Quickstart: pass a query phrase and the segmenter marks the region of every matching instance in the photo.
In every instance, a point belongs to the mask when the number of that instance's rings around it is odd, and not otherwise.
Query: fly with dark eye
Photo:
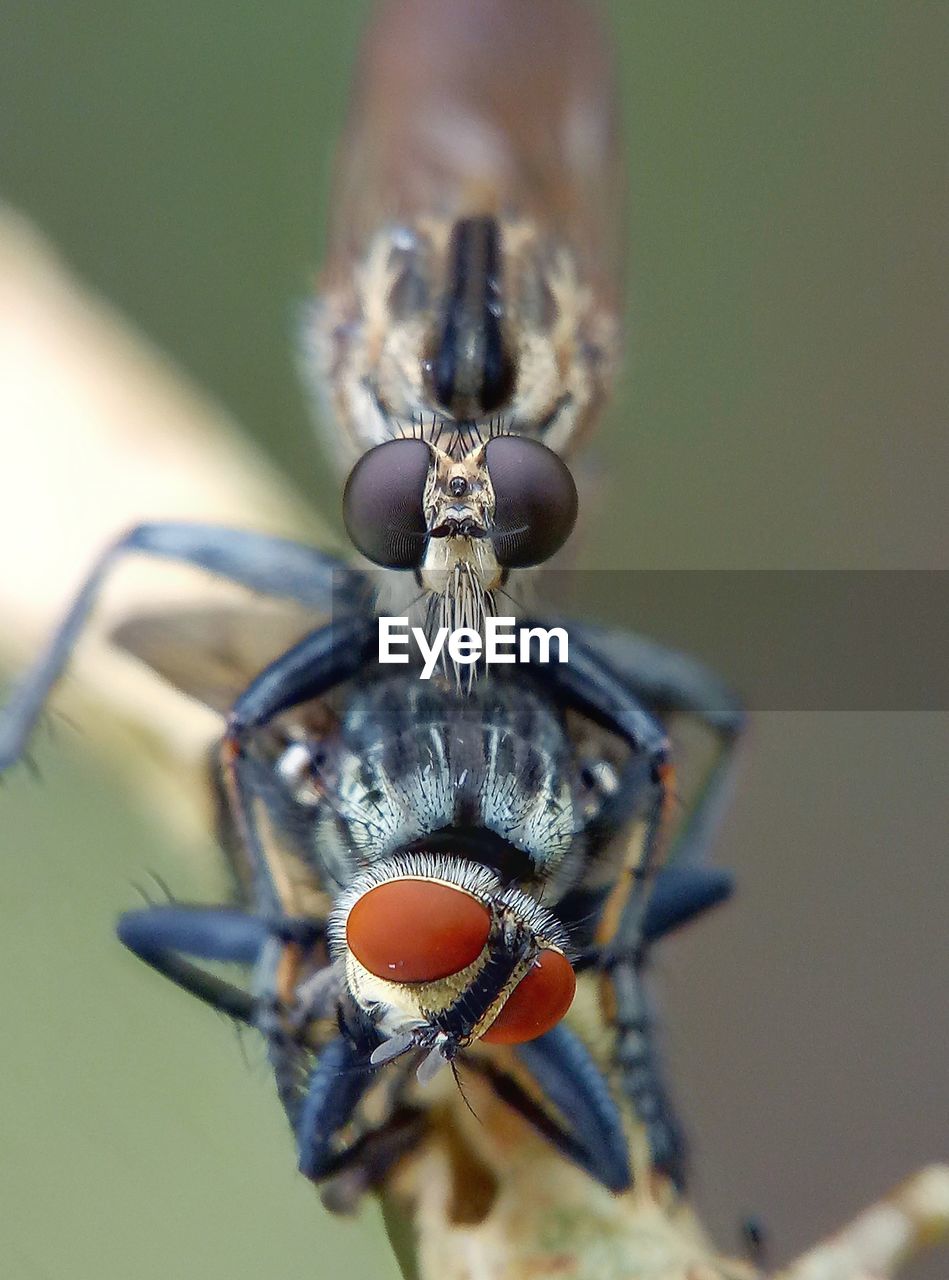
[[[596,421],[614,379],[619,343],[623,187],[612,62],[595,8],[562,0],[501,9],[488,0],[465,4],[404,0],[380,6],[363,48],[349,121],[338,152],[334,204],[320,298],[305,324],[306,366],[331,427],[331,446],[349,480],[343,505],[347,530],[358,549],[374,564],[412,574],[390,612],[405,612],[422,591],[421,619],[478,628],[513,571],[545,563],[564,546],[576,518],[577,492],[566,462]],[[404,92],[405,65],[413,66],[412,92]]]

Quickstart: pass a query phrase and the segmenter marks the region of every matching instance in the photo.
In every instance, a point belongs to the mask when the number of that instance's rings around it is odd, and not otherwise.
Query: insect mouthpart
[[[472,540],[488,537],[488,530],[475,519],[467,515],[450,516],[429,531],[429,537],[434,538],[460,537]]]
[[[552,915],[521,890],[504,887],[496,874],[478,863],[442,855],[402,854],[363,873],[339,899],[329,925],[330,948],[342,960],[350,993],[384,1039],[371,1058],[375,1066],[415,1049],[429,1049],[420,1073],[429,1079],[437,1067],[477,1040],[492,1044],[518,1044],[541,1036],[564,1018],[577,986],[563,928]]]

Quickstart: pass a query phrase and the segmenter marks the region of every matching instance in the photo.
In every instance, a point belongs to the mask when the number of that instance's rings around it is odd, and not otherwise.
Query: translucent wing
[[[116,627],[109,638],[116,646],[139,659],[178,690],[225,715],[237,696],[259,671],[321,622],[314,613],[289,603],[260,600],[244,605],[193,606],[136,614]]]

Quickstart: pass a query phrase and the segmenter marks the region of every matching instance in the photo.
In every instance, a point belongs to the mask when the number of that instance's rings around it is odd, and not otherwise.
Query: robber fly
[[[399,614],[416,602],[427,623],[478,628],[512,569],[545,562],[566,542],[577,513],[577,489],[564,463],[592,427],[613,380],[618,350],[622,182],[611,58],[595,8],[572,0],[390,0],[379,7],[362,48],[350,118],[339,149],[328,250],[318,299],[304,329],[307,368],[323,402],[328,441],[348,479],[344,500],[345,524],[357,549],[383,568],[412,572],[386,584]]]
[[[249,737],[239,766],[244,784],[238,809],[223,777],[226,842],[237,877],[239,905],[216,908],[164,904],[127,914],[119,935],[135,952],[195,995],[262,1031],[297,1144],[302,1172],[323,1185],[329,1207],[349,1209],[360,1193],[383,1182],[392,1163],[424,1138],[439,1068],[475,1074],[564,1154],[613,1192],[632,1182],[625,1127],[611,1084],[615,1081],[647,1132],[654,1167],[681,1186],[684,1174],[683,1145],[660,1078],[638,982],[650,943],[728,895],[730,878],[701,863],[705,801],[697,806],[687,835],[654,880],[647,880],[662,800],[649,750],[627,732],[631,716],[647,721],[659,712],[625,692],[610,713],[551,689],[528,670],[483,682],[466,696],[444,680],[428,683],[380,672],[334,689]],[[218,705],[240,648],[249,619],[167,614],[123,626],[116,640],[186,692]],[[571,1025],[570,1008],[580,981],[590,1002],[605,979],[611,986],[612,1057],[596,1057]],[[225,982],[195,959],[249,963],[254,973],[246,988]],[[175,636],[207,638],[198,662]]]

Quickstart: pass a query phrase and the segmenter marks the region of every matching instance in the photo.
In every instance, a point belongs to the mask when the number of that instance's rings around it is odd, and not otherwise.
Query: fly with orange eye
[[[646,744],[650,725],[660,744],[671,692],[665,657],[660,705],[613,685],[609,700],[579,686],[553,686],[537,672],[513,671],[462,693],[442,677],[424,685],[410,673],[363,675],[250,736],[237,763],[243,785],[236,808],[223,774],[224,846],[231,851],[241,907],[154,906],[122,917],[119,935],[133,951],[195,995],[261,1030],[299,1149],[300,1169],[321,1186],[332,1208],[352,1208],[352,1197],[384,1181],[392,1163],[426,1135],[432,1106],[446,1097],[436,1078],[447,1064],[463,1089],[466,1075],[475,1074],[572,1161],[613,1191],[632,1180],[623,1106],[645,1127],[653,1168],[680,1186],[685,1178],[684,1146],[658,1070],[648,1009],[639,994],[650,943],[728,895],[730,878],[703,865],[701,854],[724,775],[714,772],[668,860],[657,871],[655,838],[665,818],[669,769]],[[186,660],[169,615],[126,626],[116,638],[193,696],[219,698],[228,674],[216,663]],[[609,1060],[596,1059],[574,1025],[574,994],[599,1004],[605,983],[615,994],[602,1001],[601,1023],[613,1046]],[[202,624],[216,655],[236,654],[249,621],[239,615]],[[225,983],[200,961],[248,963],[253,975],[245,988]],[[705,672],[680,660],[690,678],[683,708],[692,712]],[[177,627],[194,637],[202,629],[186,615]]]
[[[391,676],[360,688],[347,700],[326,786],[312,786],[325,767],[305,764],[295,786],[304,805],[312,795],[309,842],[322,879],[333,884],[334,897],[325,932],[330,957],[345,975],[345,989],[378,1040],[369,1058],[378,1065],[413,1051],[420,1051],[422,1080],[478,1044],[520,1044],[540,1038],[563,1020],[575,992],[575,945],[552,904],[592,866],[593,838],[586,826],[599,804],[576,776],[578,767],[556,709],[527,682],[507,681],[467,697]]]

